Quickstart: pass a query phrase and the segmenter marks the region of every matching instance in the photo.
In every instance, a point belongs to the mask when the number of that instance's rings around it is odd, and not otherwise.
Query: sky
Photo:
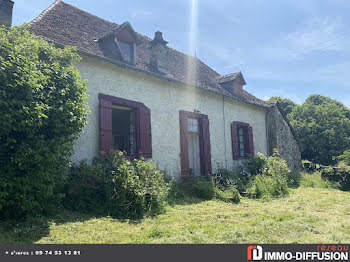
[[[120,24],[128,20],[136,31],[152,38],[155,31],[161,31],[171,47],[186,53],[196,56],[221,75],[241,71],[247,83],[245,90],[264,100],[272,96],[280,96],[288,98],[299,104],[312,94],[320,94],[339,100],[350,108],[350,1],[346,0],[271,0],[267,1],[255,0],[188,0],[164,1],[120,0],[66,0],[63,1],[105,19]],[[14,0],[13,24],[17,25],[31,21],[53,2],[53,0]]]

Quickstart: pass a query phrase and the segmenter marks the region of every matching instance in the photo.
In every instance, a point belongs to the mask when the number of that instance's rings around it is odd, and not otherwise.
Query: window
[[[123,54],[123,56],[126,62],[135,64],[134,57],[134,44],[133,44],[118,40],[119,45]]]
[[[233,122],[231,125],[232,146],[233,158],[234,159],[244,159],[248,157],[250,155],[254,156],[254,150],[253,133],[252,128],[249,124],[241,122]]]
[[[107,95],[99,94],[100,129],[100,152],[103,154],[108,154],[111,149],[125,151],[128,156],[134,158],[141,157],[148,158],[152,158],[151,124],[150,110],[145,105],[141,103]]]
[[[200,145],[200,137],[198,125],[198,119],[188,118],[188,144],[189,166],[189,174],[192,175],[199,175],[201,174],[201,170]]]
[[[238,127],[238,139],[239,151],[239,155],[240,157],[244,157],[245,155],[245,128],[243,127]]]
[[[181,111],[179,112],[180,118],[180,145],[181,153],[180,151],[181,165],[181,175],[192,175],[209,174],[212,172],[211,163],[210,135],[209,130],[209,120],[207,115],[199,114],[191,112]]]
[[[125,152],[129,156],[134,156],[135,154],[136,139],[135,138],[135,110],[131,108],[116,106],[112,106],[112,127],[113,145],[113,149]]]

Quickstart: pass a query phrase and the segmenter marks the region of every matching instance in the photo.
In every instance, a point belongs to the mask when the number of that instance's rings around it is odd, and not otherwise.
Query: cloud
[[[288,33],[280,38],[270,45],[258,48],[258,52],[260,56],[273,61],[286,62],[304,59],[308,55],[314,52],[323,51],[343,51],[347,49],[350,43],[350,36],[341,18],[339,17],[314,17],[305,21],[296,31]]]

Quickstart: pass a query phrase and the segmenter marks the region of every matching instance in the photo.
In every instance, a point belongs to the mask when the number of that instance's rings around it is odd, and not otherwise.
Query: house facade
[[[119,25],[99,18],[61,1],[56,1],[31,23],[31,32],[61,47],[66,46],[76,46],[83,60],[75,65],[87,83],[89,97],[88,101],[91,111],[88,117],[88,123],[74,147],[73,161],[90,160],[96,155],[108,153],[110,149],[119,149],[131,158],[143,157],[154,161],[163,170],[173,176],[197,175],[215,172],[218,167],[235,168],[250,155],[256,155],[259,151],[265,155],[271,154],[273,148],[279,149],[291,169],[298,168],[300,160],[300,151],[291,127],[280,112],[278,105],[267,103],[255,97],[244,90],[245,80],[241,72],[221,76],[197,58],[185,54],[170,47],[161,32],[156,32],[152,39],[135,32],[129,22]]]

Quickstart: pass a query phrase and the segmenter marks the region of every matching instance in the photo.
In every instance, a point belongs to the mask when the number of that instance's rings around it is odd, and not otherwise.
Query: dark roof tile
[[[114,32],[120,25],[107,21],[61,1],[55,1],[52,5],[40,14],[36,19],[32,21],[30,29],[32,33],[39,35],[57,44],[62,45],[76,46],[79,50],[94,56],[103,57],[103,53],[97,40],[105,36]],[[241,101],[258,105],[268,107],[268,103],[257,98],[245,91],[240,98],[227,91],[219,84],[220,79],[234,78],[241,73],[238,73],[222,76],[209,67],[197,58],[185,54],[170,47],[168,52],[167,67],[168,72],[164,77],[212,91]],[[137,42],[137,60],[135,66],[139,69],[154,73],[150,65],[151,54],[150,49],[152,39],[136,32]]]

